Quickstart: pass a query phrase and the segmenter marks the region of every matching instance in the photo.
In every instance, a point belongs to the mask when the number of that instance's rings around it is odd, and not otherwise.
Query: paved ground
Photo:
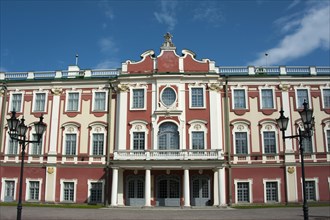
[[[92,209],[51,208],[45,207],[23,207],[22,220],[53,220],[57,219],[64,220],[97,220],[101,219],[114,220],[127,220],[131,219],[136,220],[140,219],[143,220],[198,220],[196,219],[207,220],[223,219],[234,220],[269,220],[267,219],[303,220],[303,215],[302,208],[274,208],[252,209],[213,208],[208,208],[200,209],[194,208],[190,209],[170,208],[150,208],[146,209],[136,208],[114,208]],[[310,220],[330,220],[330,207],[310,207],[309,212]],[[11,220],[16,219],[16,207],[10,207],[0,206],[0,220]]]

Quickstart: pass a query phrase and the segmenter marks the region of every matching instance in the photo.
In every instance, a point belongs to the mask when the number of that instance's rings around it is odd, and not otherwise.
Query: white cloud
[[[288,10],[294,7],[300,3],[302,1],[300,0],[294,0],[287,8]]]
[[[312,52],[317,49],[321,48],[326,50],[330,49],[330,2],[322,2],[320,3],[314,4],[312,8],[310,8],[298,18],[296,17],[292,20],[286,19],[288,18],[282,20],[284,25],[282,30],[287,31],[293,27],[297,27],[294,31],[287,34],[283,38],[276,47],[266,50],[269,55],[268,65],[282,65],[289,61],[306,55]],[[264,65],[265,61],[264,52],[260,52],[257,59],[249,63],[249,65]]]
[[[204,2],[201,6],[193,11],[193,19],[196,20],[202,21],[213,25],[215,27],[219,27],[224,21],[224,15],[221,9],[217,4],[217,2]]]
[[[154,12],[154,15],[159,23],[164,24],[168,26],[168,31],[172,31],[177,23],[176,15],[175,10],[177,3],[176,1],[162,0],[161,1],[161,11],[159,12]]]
[[[98,4],[101,9],[102,7],[102,9],[104,13],[105,17],[111,20],[113,20],[115,16],[114,17],[114,13],[111,7],[108,2],[109,1],[102,1]]]
[[[114,59],[106,59],[104,60],[103,60],[99,63],[96,65],[95,69],[114,69],[120,67],[121,67],[121,63],[117,61]]]
[[[119,49],[117,48],[115,43],[113,39],[110,37],[106,38],[103,38],[99,40],[99,45],[101,49],[101,52],[107,53],[110,52],[118,52]]]

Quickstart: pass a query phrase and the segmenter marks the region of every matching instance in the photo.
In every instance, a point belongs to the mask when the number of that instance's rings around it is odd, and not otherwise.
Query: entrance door
[[[211,205],[210,202],[210,184],[209,177],[205,176],[203,176],[197,175],[199,176],[194,176],[192,179],[192,191],[191,196],[192,194],[192,198],[191,202],[193,206],[206,206]]]
[[[126,205],[131,206],[143,206],[145,205],[144,190],[145,186],[144,185],[144,177],[142,176],[131,176],[127,177],[126,199]]]
[[[159,206],[180,206],[180,181],[179,177],[171,175],[169,176],[162,175],[157,178],[157,196],[156,205]]]
[[[15,181],[5,181],[5,191],[4,200],[5,202],[9,202],[14,201],[14,193],[15,185]]]

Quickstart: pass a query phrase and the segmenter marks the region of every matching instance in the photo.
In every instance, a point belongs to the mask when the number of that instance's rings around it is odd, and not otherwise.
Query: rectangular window
[[[46,95],[45,93],[36,93],[35,95],[34,110],[36,112],[43,112],[45,111],[45,107]]]
[[[235,142],[236,150],[236,154],[246,154],[248,153],[247,136],[247,132],[235,132]]]
[[[42,137],[40,140],[40,143],[32,143],[32,147],[31,152],[32,155],[41,155],[42,151]],[[37,141],[38,139],[38,138],[37,134],[32,134],[32,140]]]
[[[14,199],[15,189],[15,181],[9,180],[5,180],[5,186],[4,201],[6,202],[10,202],[14,201],[15,197]]]
[[[10,138],[8,144],[9,144],[8,149],[8,154],[17,154],[18,152],[18,141],[16,140],[14,140]]]
[[[324,108],[330,108],[330,89],[323,89],[323,98]]]
[[[66,147],[65,154],[68,155],[76,155],[76,134],[67,134],[65,135],[66,141]]]
[[[309,200],[316,201],[316,192],[315,181],[306,181],[306,199]]]
[[[64,184],[63,196],[63,200],[66,201],[74,202],[74,183],[72,182],[66,182],[62,183]]]
[[[262,108],[265,109],[272,109],[274,108],[273,97],[273,90],[271,89],[262,89],[261,93],[262,97],[261,96],[262,100]]]
[[[327,147],[329,153],[330,151],[330,130],[328,130],[326,131],[327,137]]]
[[[309,154],[313,153],[312,140],[311,138],[303,138],[302,142],[302,146],[304,150],[304,153]]]
[[[133,150],[144,150],[145,148],[145,133],[143,132],[133,132]]]
[[[250,198],[248,197],[250,197],[249,184],[248,182],[241,182],[237,183],[237,201],[240,202],[250,202]]]
[[[276,182],[266,182],[266,198],[267,202],[276,202],[280,201],[278,199],[278,183]]]
[[[308,94],[308,90],[306,89],[297,89],[297,108],[303,108],[303,104],[305,100],[308,104],[309,103]]]
[[[265,154],[274,154],[276,153],[276,149],[275,132],[273,131],[266,131],[268,132],[263,132],[264,138],[264,150]]]
[[[194,131],[192,133],[192,149],[203,149],[205,148],[204,143],[204,132],[200,132]]]
[[[90,202],[93,203],[102,203],[102,183],[97,183],[98,182],[94,183],[91,183],[90,196]]]
[[[104,134],[93,134],[93,155],[103,155],[104,141]]]
[[[134,89],[133,92],[133,109],[143,109],[144,107],[144,89]]]
[[[22,94],[13,94],[12,96],[11,107],[11,111],[21,112],[22,111],[21,107],[22,101]]]
[[[94,103],[94,111],[105,111],[106,109],[106,92],[95,92]]]
[[[72,92],[68,93],[68,100],[67,107],[67,111],[78,111],[79,109],[78,110],[79,104],[79,93],[77,92],[75,93]]]
[[[237,109],[245,109],[246,107],[246,103],[245,90],[243,89],[236,89],[238,90],[234,90],[234,108]]]
[[[39,181],[30,181],[29,184],[29,199],[32,200],[39,200]]]
[[[203,88],[191,88],[191,107],[204,107],[204,101]]]

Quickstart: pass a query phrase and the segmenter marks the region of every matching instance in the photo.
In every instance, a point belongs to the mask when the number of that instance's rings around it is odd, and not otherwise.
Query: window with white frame
[[[93,134],[93,153],[91,154],[96,155],[102,155],[105,153],[103,152],[104,146],[104,134]]]
[[[46,99],[47,97],[45,92],[34,92],[33,105],[33,112],[45,112],[46,108]]]
[[[193,108],[204,108],[205,106],[205,88],[203,87],[189,87],[190,89],[190,107]]]
[[[88,180],[88,186],[89,190],[88,195],[88,202],[92,204],[103,203],[103,195],[104,181],[102,180]]]
[[[16,200],[16,188],[18,180],[17,178],[4,178],[4,176],[1,180],[2,187],[1,188],[1,201],[7,202],[11,202]]]
[[[265,197],[264,195],[265,202],[269,203],[276,202],[280,202],[280,198],[279,181],[277,180],[264,180],[264,189]]]
[[[233,109],[247,109],[247,95],[246,88],[233,88],[232,91]]]
[[[296,91],[296,104],[297,108],[303,108],[303,104],[305,100],[309,105],[310,107],[311,105],[310,106],[309,90],[306,88],[297,88]]]
[[[131,109],[145,109],[145,98],[146,100],[145,93],[145,88],[135,88],[131,90],[132,92],[132,100]]]
[[[261,109],[274,109],[274,92],[272,88],[261,88],[260,92],[261,102]]]
[[[314,180],[306,180],[306,199],[309,201],[316,201],[317,199],[316,192],[317,194],[316,189],[316,181]]]
[[[329,151],[330,153],[330,129],[328,129],[324,132],[326,133],[326,141],[327,143],[326,144],[328,153]]]
[[[328,109],[330,109],[330,88],[321,88],[322,98],[322,100],[323,108]]]
[[[250,179],[246,180],[234,180],[235,187],[236,203],[252,203],[252,180]]]
[[[132,125],[132,126],[130,130],[131,142],[131,149],[134,150],[145,150],[147,146],[147,138],[148,132],[147,125],[148,123],[144,121],[136,120],[129,123]]]
[[[278,147],[277,132],[276,125],[273,123],[275,122],[264,122],[260,124],[262,125],[261,132],[263,148],[263,153],[266,154],[277,154],[279,151]]]
[[[61,179],[60,181],[61,189],[61,194],[60,201],[63,202],[75,202],[76,200],[76,191],[77,181],[76,179],[70,180]]]
[[[105,91],[93,91],[93,111],[106,111],[107,107],[107,92]]]
[[[190,124],[189,130],[190,142],[190,149],[195,150],[203,150],[207,148],[206,139],[207,141],[207,128],[206,126],[207,122],[203,120],[193,120],[188,122],[188,124]]]
[[[77,155],[78,136],[79,132],[78,131],[78,126],[75,124],[69,124],[64,126],[63,137],[63,150],[62,148],[63,155],[72,156]]]
[[[41,138],[39,143],[32,143],[32,145],[30,149],[30,154],[35,155],[40,155],[42,154],[43,142],[43,138]],[[34,133],[33,135],[32,133],[32,139],[33,141],[37,141],[38,139],[38,135]]]
[[[245,122],[236,122],[232,124],[234,125],[232,136],[233,134],[234,144],[234,154],[242,155],[249,154],[250,150],[249,149],[249,139],[250,131],[248,126],[250,125]]]
[[[179,149],[179,134],[178,127],[175,123],[171,122],[164,122],[159,126],[158,137],[158,149],[161,150],[175,150]]]
[[[91,130],[90,133],[90,154],[94,156],[101,156],[105,155],[106,137],[106,129],[105,125],[99,123],[95,123],[90,125]]]
[[[69,91],[67,92],[66,103],[66,111],[79,111],[80,107],[80,92],[78,91]]]
[[[162,102],[164,106],[169,107],[174,104],[177,98],[177,97],[176,93],[174,89],[170,87],[167,87],[163,89],[161,93],[161,102]]]
[[[10,100],[10,111],[22,112],[23,102],[23,93],[21,92],[14,92],[16,93],[11,93],[10,98],[11,102]]]
[[[6,137],[8,137],[7,146],[7,154],[11,154],[15,155],[18,154],[19,142],[17,140],[11,139],[9,135]]]
[[[24,198],[28,201],[40,201],[41,189],[42,179],[33,179],[27,178],[26,180],[27,182],[26,198]]]
[[[313,153],[313,149],[312,136],[311,138],[305,137],[307,138],[303,138],[302,141],[302,148],[304,149],[304,153],[309,154]]]

